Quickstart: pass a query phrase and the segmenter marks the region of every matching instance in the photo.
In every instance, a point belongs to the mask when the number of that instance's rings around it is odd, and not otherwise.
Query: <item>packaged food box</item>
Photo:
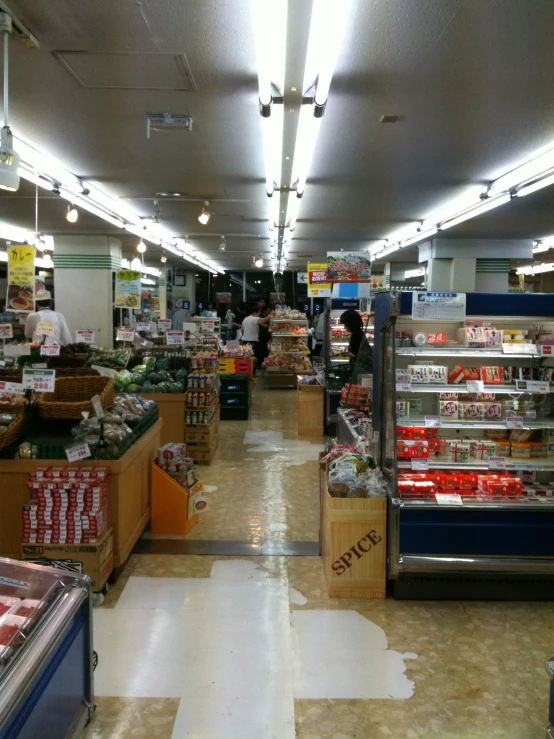
[[[397,426],[397,439],[422,440],[427,438],[427,432],[430,430],[425,427],[417,427]]]
[[[476,396],[476,400],[481,401],[491,401],[495,400],[495,393],[493,392],[484,392],[482,393],[477,393]]]
[[[464,381],[464,368],[459,365],[455,365],[452,369],[448,374],[448,380],[449,384],[458,384]]]
[[[424,440],[397,440],[397,455],[399,459],[422,458],[429,458],[429,453],[428,442]]]
[[[511,447],[509,440],[494,440],[495,450],[495,454],[492,456],[509,456]]]
[[[459,404],[459,418],[466,420],[481,420],[483,417],[483,403],[473,402],[463,402]]]
[[[480,380],[480,375],[479,368],[473,367],[464,367],[464,379],[466,382],[470,380]]]
[[[460,394],[456,392],[441,392],[439,398],[440,396],[440,400],[459,400],[461,394]]]
[[[511,457],[518,459],[531,459],[531,442],[511,442]]]
[[[454,453],[454,461],[463,463],[464,462],[468,462],[470,457],[470,444],[467,442],[457,442],[455,446]]]
[[[417,347],[425,346],[427,343],[427,337],[425,333],[421,332],[416,332],[413,336],[413,342],[414,346],[419,346]]]
[[[486,459],[496,454],[496,446],[494,442],[485,440],[476,440],[470,442],[470,457],[480,460]]]
[[[515,369],[517,373],[516,376],[518,380],[536,380],[536,372],[534,368],[524,367],[519,367]]]
[[[432,384],[446,384],[447,380],[448,368],[445,366],[432,365],[427,367],[428,382]]]
[[[467,326],[457,330],[458,343],[467,346],[485,346],[486,342],[485,329],[481,326]]]
[[[48,466],[42,466],[37,468],[29,473],[29,479],[35,481],[47,479],[47,474],[51,467]]]
[[[483,418],[487,420],[494,421],[501,421],[502,417],[503,406],[501,402],[483,402],[481,404],[483,411]]]
[[[537,441],[530,441],[531,451],[531,458],[543,458],[547,457],[548,447],[547,442]]]
[[[444,345],[446,342],[446,333],[442,332],[437,332],[435,333],[429,333],[427,336],[427,344],[432,345]]]
[[[400,417],[409,417],[410,413],[410,401],[401,400],[403,401],[396,401],[396,415]]]
[[[421,398],[411,398],[409,402],[409,412],[412,416],[421,415],[422,411],[422,402]]]
[[[495,366],[482,366],[480,369],[481,380],[487,385],[499,385],[503,384],[503,371],[501,367]]]
[[[408,365],[408,369],[411,381],[414,384],[423,384],[429,382],[429,377],[427,371],[427,366],[421,365]]]
[[[502,344],[503,334],[502,330],[497,329],[493,328],[484,328],[485,340],[486,346],[493,347],[501,347]]]
[[[455,400],[440,400],[440,415],[446,419],[455,420],[459,419],[459,403]]]

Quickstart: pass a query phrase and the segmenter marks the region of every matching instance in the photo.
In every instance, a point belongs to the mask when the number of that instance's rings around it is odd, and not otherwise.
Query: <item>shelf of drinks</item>
[[[505,421],[495,422],[490,421],[468,420],[449,420],[441,418],[439,429],[487,429],[506,430],[507,426]],[[554,420],[538,419],[528,419],[523,416],[523,424],[520,428],[537,430],[554,428]],[[423,427],[426,425],[425,420],[425,416],[407,418],[397,417],[397,426],[410,427]],[[518,416],[518,411],[513,411],[513,416]]]
[[[496,358],[500,358],[508,360],[515,359],[543,359],[548,358],[548,355],[544,356],[535,353],[527,352],[509,353],[497,348],[491,349],[484,348],[468,347],[458,345],[454,347],[395,347],[396,356],[421,357],[448,357],[471,358],[481,358],[485,359]]]
[[[427,463],[429,469],[438,470],[438,469],[451,470],[464,470],[469,471],[474,470],[485,471],[493,473],[501,473],[504,471],[533,471],[537,472],[548,471],[554,471],[554,457],[527,459],[523,460],[507,457],[504,458],[504,469],[490,468],[488,460],[471,460],[467,462],[454,462],[447,458],[439,456],[424,458],[413,458],[420,462]],[[409,470],[414,472],[418,471],[412,469],[412,459],[408,460],[398,460],[397,467],[400,470]]]
[[[397,382],[396,393],[458,393],[463,394],[476,392],[473,390],[468,390],[466,383],[454,385],[446,384],[424,384],[412,383],[410,388],[404,387],[399,387]],[[516,389],[515,385],[484,385],[482,392],[487,393],[520,395],[525,394],[546,394],[525,390],[520,390]],[[548,386],[547,393],[553,393],[553,386]]]

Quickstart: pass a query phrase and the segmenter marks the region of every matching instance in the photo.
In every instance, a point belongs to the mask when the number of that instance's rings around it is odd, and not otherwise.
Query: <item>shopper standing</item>
[[[351,367],[353,368],[361,346],[362,342],[365,338],[362,319],[359,313],[355,310],[349,309],[340,316],[340,321],[350,334],[348,353],[349,354]]]
[[[37,311],[30,314],[29,315],[25,324],[25,337],[35,342],[41,342],[46,336],[38,330],[38,323],[45,324],[52,327],[46,337],[49,344],[57,344],[61,346],[65,346],[72,343],[72,339],[64,315],[51,309],[53,304],[51,297],[51,293],[46,290],[36,290],[35,303]]]
[[[312,335],[315,345],[312,352],[313,356],[320,356],[323,344],[325,326],[324,313],[316,313],[313,320],[312,329]]]
[[[242,336],[242,340],[244,344],[249,344],[252,348],[257,361],[258,367],[261,367],[264,359],[263,347],[260,339],[260,326],[265,326],[269,320],[270,317],[260,318],[260,305],[256,303],[251,307],[249,316],[245,317],[241,326]]]

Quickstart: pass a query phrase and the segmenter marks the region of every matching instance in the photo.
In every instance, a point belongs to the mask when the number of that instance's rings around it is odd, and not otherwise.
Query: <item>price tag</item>
[[[23,388],[42,392],[54,392],[55,386],[55,380],[56,370],[34,370],[24,369],[23,374]]]
[[[184,332],[180,331],[166,331],[166,345],[184,345]]]
[[[104,414],[104,410],[101,403],[100,396],[96,395],[92,397],[92,402],[94,410],[95,410],[96,416],[99,419],[103,418]]]
[[[140,331],[149,332],[150,330],[150,324],[147,322],[141,322],[136,324],[136,331]]]
[[[0,324],[0,339],[9,339],[13,338],[13,328],[12,324]]]
[[[525,411],[525,418],[528,419],[536,419],[537,417],[537,411],[535,410],[529,410]]]
[[[201,330],[207,332],[213,332],[215,327],[215,321],[212,317],[212,319],[208,318],[201,318]]]
[[[32,369],[47,369],[47,363],[33,363],[31,366]]]
[[[427,458],[421,459],[417,459],[411,458],[411,467],[412,471],[425,471],[429,469],[429,462]]]
[[[60,346],[56,344],[49,345],[45,344],[40,347],[40,356],[59,356],[60,352]]]
[[[76,342],[79,343],[94,344],[94,330],[76,330]]]
[[[6,345],[4,349],[4,356],[9,357],[30,356],[31,352],[31,348],[30,344],[12,344],[10,345]]]
[[[548,382],[525,380],[516,380],[516,389],[519,391],[544,394],[549,392],[549,386]]]
[[[158,322],[158,329],[162,331],[166,331],[171,329],[171,320],[167,319],[159,319]]]
[[[69,462],[73,462],[85,459],[91,457],[91,454],[89,446],[86,442],[82,444],[66,448],[66,454]]]
[[[116,374],[117,374],[117,370],[96,365],[92,365],[92,369],[96,370],[100,375],[106,377],[115,378]]]
[[[516,416],[506,416],[506,429],[519,429],[523,428],[523,418]]]
[[[444,494],[436,493],[435,496],[437,504],[442,505],[448,505],[463,506],[463,502],[461,496],[458,494]]]
[[[411,382],[401,381],[403,382],[396,382],[396,391],[399,392],[411,392],[412,387],[411,386]]]
[[[500,456],[493,456],[488,458],[488,465],[489,469],[494,470],[505,470],[506,468],[505,462],[505,458]]]
[[[540,354],[543,356],[553,356],[554,354],[554,346],[552,345],[541,345],[537,348],[540,348]]]
[[[53,334],[54,330],[54,324],[48,323],[44,323],[38,322],[36,331],[38,335],[49,336]]]
[[[484,393],[484,382],[480,380],[468,380],[466,386],[467,392],[474,393]]]
[[[134,335],[135,334],[134,329],[130,329],[118,328],[117,331],[116,340],[119,341],[129,342],[133,341]]]
[[[22,383],[16,383],[12,382],[0,381],[0,393],[24,394],[25,391]]]
[[[425,426],[429,428],[439,428],[441,425],[441,420],[442,420],[440,416],[425,416]]]

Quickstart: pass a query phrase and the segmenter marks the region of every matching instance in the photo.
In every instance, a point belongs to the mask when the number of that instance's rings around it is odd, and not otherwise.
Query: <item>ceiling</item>
[[[8,5],[40,40],[40,49],[30,49],[15,37],[10,44],[10,122],[12,129],[64,163],[69,169],[119,198],[138,198],[130,202],[143,217],[150,217],[157,192],[177,191],[194,200],[161,201],[162,223],[226,269],[249,269],[254,253],[269,257],[265,181],[254,40],[247,0],[8,0]],[[545,0],[352,0],[345,34],[291,248],[289,267],[303,270],[310,257],[320,258],[329,249],[364,247],[440,208],[471,184],[486,183],[554,142],[554,97],[550,86],[554,68],[554,1]],[[534,238],[554,234],[554,187],[511,203],[444,232],[440,237],[497,238]],[[289,184],[304,67],[311,0],[289,0],[283,163],[284,184]],[[107,233],[123,238],[125,248],[133,250],[137,238],[84,213],[73,227],[63,218],[67,202],[40,191],[39,230],[50,233]],[[34,222],[34,186],[23,183],[18,193],[0,195],[0,218],[32,229]],[[192,116],[192,132],[146,134],[145,115],[168,112]],[[211,221],[204,228],[196,220],[204,199],[210,200]],[[402,261],[417,261],[417,247],[402,250]],[[384,114],[399,115],[397,124],[380,123]],[[222,235],[226,235],[226,252],[218,251]],[[287,193],[280,196],[284,210]]]

